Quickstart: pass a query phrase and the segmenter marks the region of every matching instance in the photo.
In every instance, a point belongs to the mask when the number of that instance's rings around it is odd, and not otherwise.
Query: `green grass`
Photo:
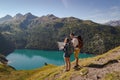
[[[80,59],[79,61],[80,65],[84,67],[94,64],[94,62],[99,60],[100,59],[107,59],[109,55],[114,54],[114,52],[116,52],[119,48],[120,50],[120,46],[114,49],[110,50],[107,52],[101,55],[96,56],[91,58]],[[120,58],[120,56],[117,56],[117,58],[116,56],[114,60],[119,60]],[[104,63],[103,64],[103,65],[107,63],[109,60]]]
[[[95,63],[93,62],[100,60],[98,59],[103,59],[108,57],[108,55],[112,54],[119,49],[120,51],[120,47],[118,47],[114,49],[109,51],[106,53],[105,54],[90,58],[82,59],[79,60],[79,64],[83,67],[81,69],[76,71],[73,69],[72,69],[68,72],[64,72],[65,67],[64,66],[60,66],[50,65],[52,64],[43,67],[41,68],[36,69],[32,70],[17,70],[17,71],[10,67],[5,65],[0,64],[0,80],[68,80],[72,78],[73,77],[79,76],[83,76],[87,74],[88,74],[88,70],[87,66],[89,66],[93,64]],[[120,72],[114,72],[112,73],[106,74],[104,79],[102,80],[120,80],[120,75],[117,74],[120,74]],[[120,56],[118,56],[115,58],[116,60],[120,59]],[[72,65],[76,64],[75,63],[73,60]],[[102,64],[104,64],[108,63],[106,62],[104,63]]]

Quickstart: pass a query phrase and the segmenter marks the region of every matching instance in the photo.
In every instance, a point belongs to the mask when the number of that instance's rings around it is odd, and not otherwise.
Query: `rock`
[[[0,62],[3,64],[7,64],[8,62],[9,61],[5,58],[6,57],[0,54]]]

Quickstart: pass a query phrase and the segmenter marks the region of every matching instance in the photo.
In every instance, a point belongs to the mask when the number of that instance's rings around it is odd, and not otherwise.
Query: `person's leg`
[[[68,62],[66,57],[64,58],[65,60],[65,69],[68,70],[68,63],[66,62]]]
[[[68,58],[68,69],[69,71],[71,67],[70,58]]]
[[[78,66],[79,65],[78,62],[79,58],[78,58],[80,51],[80,49],[75,49],[74,54],[76,65],[74,66]]]
[[[78,66],[78,57],[75,58],[76,62],[76,66]]]

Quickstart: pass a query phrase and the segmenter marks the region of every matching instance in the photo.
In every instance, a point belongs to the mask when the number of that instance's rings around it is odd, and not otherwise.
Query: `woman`
[[[70,58],[71,54],[73,53],[74,49],[71,42],[68,38],[65,38],[64,43],[65,45],[63,50],[64,52],[64,57],[66,68],[65,72],[66,71],[69,71],[71,67]]]

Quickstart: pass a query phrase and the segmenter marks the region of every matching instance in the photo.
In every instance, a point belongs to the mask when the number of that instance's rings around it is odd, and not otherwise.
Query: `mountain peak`
[[[36,16],[35,16],[29,12],[30,13],[27,13],[23,16],[27,18],[25,19],[33,19],[38,17]]]
[[[22,18],[24,16],[20,13],[17,14],[13,17],[16,19]]]
[[[33,15],[33,14],[29,12],[24,15]]]
[[[58,19],[58,17],[56,17],[56,16],[52,14],[47,14],[49,15],[43,16],[42,17],[54,20],[54,19]]]
[[[12,19],[12,16],[7,14],[7,15],[1,18],[2,19]]]
[[[23,16],[21,13],[17,13],[16,16]]]
[[[12,16],[7,14],[5,17],[10,18],[12,18]]]
[[[12,16],[8,15],[5,16],[1,18],[0,17],[0,22],[4,22],[12,19]]]
[[[48,14],[47,17],[56,17],[56,16],[52,14]]]
[[[55,20],[59,18],[57,17],[56,16],[52,14],[49,14],[47,15],[42,16],[38,19],[45,21]]]

